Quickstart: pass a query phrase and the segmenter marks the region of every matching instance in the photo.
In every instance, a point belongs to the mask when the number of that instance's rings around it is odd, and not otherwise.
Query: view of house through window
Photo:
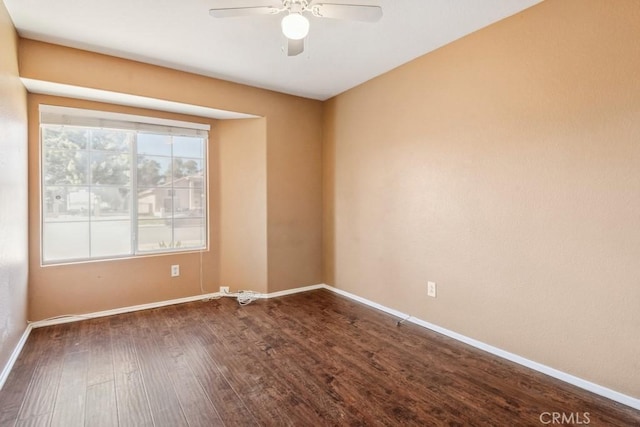
[[[101,120],[98,128],[94,120],[78,118],[71,120],[55,114],[41,121],[42,189],[42,248],[43,264],[128,256],[161,252],[199,249],[207,246],[206,191],[206,155],[207,133],[200,130],[117,121]]]

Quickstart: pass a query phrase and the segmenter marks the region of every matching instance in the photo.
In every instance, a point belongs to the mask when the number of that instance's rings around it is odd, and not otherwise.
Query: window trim
[[[180,129],[180,135],[187,136],[207,136],[212,127],[208,124],[145,116],[122,113],[57,106],[40,104],[39,109],[40,125],[45,124],[79,126],[84,126],[98,128],[105,127],[123,130],[131,130],[157,132],[168,134],[174,134],[171,129]]]
[[[38,140],[39,180],[39,199],[40,231],[39,235],[40,253],[40,266],[44,267],[95,262],[111,261],[190,253],[199,253],[210,250],[210,217],[209,160],[209,133],[211,126],[205,123],[189,122],[163,118],[67,107],[39,104]],[[151,251],[138,249],[138,216],[136,156],[137,135],[130,150],[132,175],[131,180],[130,235],[131,253],[116,255],[60,259],[45,261],[44,250],[45,203],[44,191],[46,186],[44,181],[45,153],[43,137],[43,125],[83,127],[97,129],[104,128],[119,130],[162,134],[172,136],[200,137],[204,139],[203,150],[203,170],[202,179],[203,193],[206,200],[202,208],[204,212],[203,219],[204,242],[203,246],[180,248],[159,248]],[[91,219],[81,222],[91,223]],[[172,236],[175,231],[172,224]],[[89,188],[94,185],[88,184]]]

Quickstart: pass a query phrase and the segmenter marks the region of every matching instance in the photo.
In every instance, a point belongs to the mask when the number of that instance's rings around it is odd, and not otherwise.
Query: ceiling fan
[[[288,56],[296,56],[304,51],[304,40],[308,33],[310,25],[307,17],[339,19],[369,22],[377,22],[382,16],[382,11],[379,0],[249,0],[211,0],[214,6],[209,12],[211,16],[218,18],[240,17],[258,15],[273,15],[283,13],[285,14],[281,22],[282,31],[288,41],[287,52]]]

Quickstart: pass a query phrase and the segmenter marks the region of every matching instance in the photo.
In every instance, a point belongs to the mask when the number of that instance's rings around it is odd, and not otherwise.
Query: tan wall
[[[550,0],[460,40],[330,100],[325,107],[325,278],[332,285],[481,341],[632,396],[640,398],[640,226],[640,1]],[[438,298],[426,297],[426,281],[438,282]]]
[[[39,126],[39,104],[54,105],[151,116],[208,124],[215,128],[217,121],[209,119],[65,98],[33,94],[29,94],[29,170],[30,276],[29,281],[30,321],[67,314],[80,314],[201,294],[201,283],[205,293],[217,291],[219,287],[220,198],[219,191],[219,149],[214,137],[209,140],[209,203],[211,210],[209,229],[210,250],[206,251],[106,261],[87,262],[76,264],[41,266],[40,253],[40,238],[41,232],[40,215]],[[175,278],[170,277],[170,267],[173,263],[180,265],[180,276]]]
[[[255,119],[220,121],[214,132],[214,137],[219,146],[220,210],[220,285],[230,287],[232,291],[244,290],[267,291],[267,238],[266,135],[266,119]]]
[[[28,275],[27,252],[27,133],[26,92],[18,77],[17,46],[18,42],[17,35],[3,2],[0,0],[0,196],[0,373],[3,370],[27,325],[27,283]]]
[[[268,275],[267,290],[271,292],[322,282],[322,177],[321,164],[322,104],[318,101],[304,99],[169,69],[45,43],[22,39],[20,43],[20,73],[22,77],[131,94],[221,109],[255,114],[265,118],[267,125],[266,169],[267,173],[267,261]],[[165,281],[165,267],[174,261],[168,258],[166,262],[148,259],[109,262],[41,269],[31,293],[31,318],[35,320],[49,316],[69,313],[66,302],[69,298],[62,290],[70,292],[82,306],[77,308],[84,312],[154,301],[197,293],[190,276],[185,275],[181,279],[190,284],[179,287]],[[115,281],[122,281],[130,275],[136,277],[135,285],[116,296],[109,286]],[[185,254],[184,263],[196,263]],[[119,263],[126,263],[127,267],[121,269]]]

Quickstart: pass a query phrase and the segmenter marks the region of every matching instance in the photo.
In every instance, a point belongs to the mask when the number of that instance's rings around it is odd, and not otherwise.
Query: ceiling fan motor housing
[[[290,12],[288,13],[301,13],[307,10],[309,1],[305,0],[284,0],[283,4],[285,9],[286,9]]]

